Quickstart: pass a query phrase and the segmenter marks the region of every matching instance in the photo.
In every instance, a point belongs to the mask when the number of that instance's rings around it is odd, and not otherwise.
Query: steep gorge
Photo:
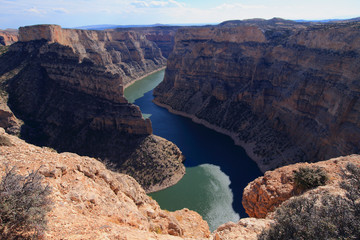
[[[7,52],[0,57],[0,71],[3,94],[3,102],[7,102],[15,116],[23,121],[20,134],[24,139],[35,144],[49,146],[61,151],[68,151],[99,158],[115,163],[120,170],[133,176],[148,192],[161,189],[177,182],[185,172],[182,153],[173,143],[152,134],[151,121],[143,119],[139,108],[127,102],[123,95],[123,86],[146,74],[163,67],[165,62],[160,50],[154,43],[146,40],[145,36],[131,31],[122,33],[63,29],[55,25],[41,25],[21,28],[19,32],[20,41],[12,45]],[[4,124],[7,131],[20,128]]]
[[[167,108],[173,112],[190,117],[194,120],[233,137],[236,143],[245,147],[249,156],[257,162],[262,171],[301,161],[317,161],[360,152],[360,81],[358,73],[360,72],[360,22],[320,24],[305,24],[277,19],[267,21],[259,20],[226,22],[217,26],[199,28],[195,29],[187,28],[179,29],[176,35],[174,51],[169,57],[164,81],[154,90],[156,103]]]

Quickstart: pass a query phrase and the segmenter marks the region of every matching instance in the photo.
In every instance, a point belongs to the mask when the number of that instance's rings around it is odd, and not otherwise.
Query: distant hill
[[[107,29],[124,28],[137,28],[156,27],[162,27],[181,26],[203,26],[208,24],[205,24],[182,24],[161,24],[157,23],[159,24],[143,25],[115,25],[111,24],[95,25],[83,26],[79,27],[75,27],[75,29],[92,30],[103,30]]]
[[[150,27],[165,26],[169,26],[171,25],[161,24],[143,25],[120,25],[108,24],[104,24],[102,25],[91,25],[87,26],[75,27],[76,29],[91,30],[102,30],[109,29],[122,28],[126,28],[143,27]]]

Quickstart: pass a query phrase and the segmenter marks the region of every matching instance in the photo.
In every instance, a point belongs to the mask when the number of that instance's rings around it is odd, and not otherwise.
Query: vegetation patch
[[[44,186],[40,183],[42,178],[38,173],[38,171],[32,172],[25,176],[21,176],[15,172],[15,168],[5,170],[5,175],[2,179],[0,185],[0,239],[40,239],[47,226],[47,221],[45,217],[47,213],[51,208],[51,202],[49,198],[49,195],[51,191],[49,186]]]
[[[295,185],[297,189],[301,192],[318,187],[319,186],[325,185],[328,180],[328,178],[327,174],[322,168],[316,167],[302,167],[294,171],[294,175],[293,176]]]
[[[340,195],[336,195],[328,193],[320,194],[311,194],[306,197],[302,196],[293,198],[283,204],[276,210],[274,218],[275,222],[269,229],[262,232],[258,239],[263,240],[284,239],[288,240],[297,239],[359,239],[360,233],[360,168],[353,164],[349,164],[344,171],[344,179],[340,186],[346,191],[346,197]]]

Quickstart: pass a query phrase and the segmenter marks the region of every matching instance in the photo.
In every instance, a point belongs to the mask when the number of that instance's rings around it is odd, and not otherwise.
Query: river
[[[153,98],[152,91],[163,79],[165,70],[161,70],[138,81],[126,88],[124,94],[128,101],[138,105],[141,109],[145,118],[151,118],[154,134],[165,138],[175,143],[181,150],[186,158],[184,163],[186,167],[186,175],[175,185],[166,189],[149,195],[159,203],[162,209],[166,209],[170,211],[178,210],[184,208],[196,211],[208,222],[211,231],[215,230],[218,226],[229,221],[235,222],[242,218],[247,216],[241,204],[242,198],[242,191],[248,183],[262,174],[256,164],[247,155],[245,151],[241,147],[234,145],[233,140],[229,137],[214,131],[194,122],[187,118],[172,114],[165,109],[158,106],[152,102]]]

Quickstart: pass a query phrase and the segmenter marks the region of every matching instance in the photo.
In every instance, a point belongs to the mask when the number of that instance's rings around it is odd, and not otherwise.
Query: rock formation
[[[104,66],[108,72],[120,75],[116,77],[121,78],[121,85],[125,85],[138,78],[146,74],[156,70],[165,65],[166,61],[162,55],[160,50],[155,43],[147,40],[144,34],[133,31],[113,32],[115,31],[91,31],[71,29],[63,29],[59,26],[55,25],[40,25],[34,26],[23,27],[19,29],[19,41],[26,42],[36,40],[46,39],[48,43],[57,43],[61,45],[70,47],[78,56],[80,61],[90,59],[96,65]]]
[[[138,107],[127,102],[123,95],[124,86],[139,77],[162,67],[165,61],[158,47],[139,33],[130,32],[105,32],[63,29],[55,25],[41,25],[29,27],[19,28],[19,42],[11,45],[7,52],[0,57],[0,75],[1,83],[10,107],[15,116],[24,121],[21,131],[21,136],[32,143],[49,146],[61,151],[69,151],[114,162],[121,171],[128,172],[142,184],[147,191],[157,190],[176,183],[184,173],[185,169],[182,163],[183,157],[180,150],[173,144],[164,139],[152,135],[152,129],[150,119],[144,120]],[[4,123],[0,123],[8,131],[18,126],[6,120],[9,126]],[[143,166],[151,166],[151,171]]]
[[[14,29],[8,29],[6,30],[0,30],[0,46],[7,46],[13,44],[13,43],[18,41],[18,31]]]
[[[151,199],[134,179],[127,175],[110,171],[100,162],[95,159],[87,157],[82,157],[76,154],[66,152],[60,154],[53,150],[43,146],[43,148],[28,144],[14,136],[6,134],[4,129],[0,128],[0,138],[5,138],[10,142],[6,145],[0,145],[0,177],[4,175],[5,167],[16,167],[18,174],[25,175],[32,171],[38,171],[44,177],[43,184],[47,184],[52,188],[51,199],[53,203],[52,208],[47,217],[48,221],[48,229],[45,233],[44,239],[160,239],[206,239],[210,236],[209,227],[199,214],[187,209],[171,212],[161,209],[155,200]]]
[[[182,27],[176,26],[161,26],[157,27],[147,27],[125,28],[118,28],[113,31],[120,32],[129,31],[129,30],[137,32],[145,35],[147,40],[154,42],[161,49],[162,55],[166,58],[168,58],[173,49],[175,42],[175,34],[177,30],[181,28]]]
[[[299,195],[294,183],[293,176],[293,171],[303,167],[319,167],[327,173],[329,180],[325,187],[321,187],[317,190],[313,190],[314,192],[318,192],[325,188],[328,190],[332,188],[335,191],[339,191],[339,183],[341,182],[343,171],[348,163],[352,163],[360,167],[360,155],[349,155],[351,156],[340,157],[328,160],[310,164],[308,163],[299,163],[282,167],[272,171],[267,171],[263,176],[256,179],[247,185],[247,186],[244,190],[242,202],[247,214],[251,217],[264,218],[277,207],[293,196]]]
[[[232,21],[217,26],[198,28],[182,28],[176,32],[174,52],[169,57],[164,81],[154,90],[156,103],[176,113],[190,117],[194,120],[233,137],[236,143],[243,146],[251,158],[255,160],[262,171],[301,161],[317,161],[360,152],[360,89],[358,72],[360,72],[360,42],[359,21],[319,24],[309,23],[305,24],[277,19],[268,20]]]

